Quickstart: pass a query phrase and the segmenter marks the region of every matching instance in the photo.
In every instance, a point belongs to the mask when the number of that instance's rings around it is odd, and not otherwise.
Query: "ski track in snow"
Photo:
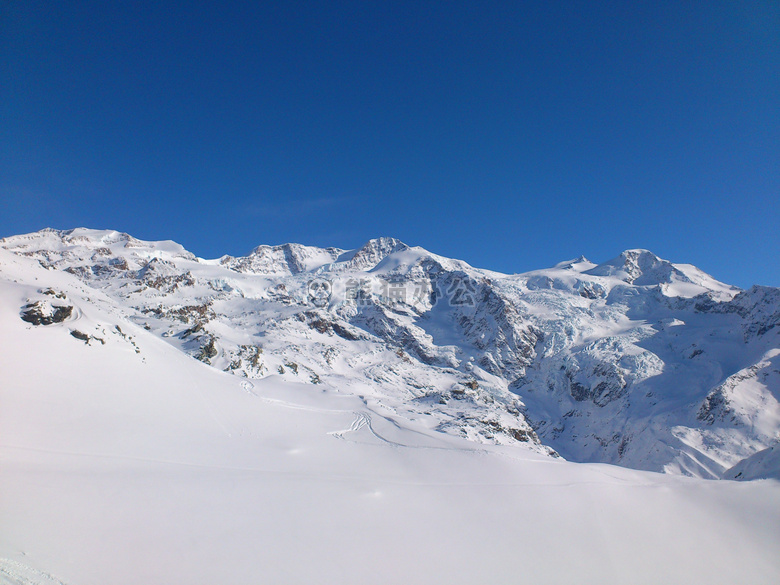
[[[397,442],[387,438],[378,433],[374,427],[370,412],[335,409],[327,409],[297,404],[283,400],[260,395],[254,391],[254,384],[244,380],[240,387],[250,394],[267,403],[286,408],[324,414],[343,414],[351,412],[356,416],[349,429],[328,432],[328,434],[342,440],[349,440],[345,434],[359,431],[362,427],[367,427],[370,433],[377,439],[388,446],[415,449],[424,449],[458,451],[463,451],[464,447],[446,447],[427,445],[411,445]],[[395,421],[382,416],[382,418],[400,430],[413,433],[431,439],[431,437],[415,430],[402,427]],[[482,448],[467,448],[467,450],[478,452],[487,452]]]
[[[349,428],[344,430],[330,432],[329,434],[337,438],[341,439],[345,439],[344,435],[347,433],[355,432],[359,430],[368,424],[370,424],[370,419],[365,413],[359,412],[355,412],[355,419]]]
[[[446,449],[446,448],[424,446],[420,445],[409,445],[396,442],[386,438],[379,434],[374,428],[372,422],[372,418],[370,414],[366,412],[354,411],[355,419],[352,423],[349,429],[330,432],[329,434],[337,438],[345,440],[351,440],[345,436],[348,433],[356,432],[365,427],[366,427],[373,436],[385,444],[394,447],[400,447],[414,449]],[[449,450],[458,450],[456,449],[447,449]]]
[[[240,383],[242,388],[243,389],[248,393],[253,396],[258,397],[258,395],[254,390],[254,384],[248,381],[244,381]]]

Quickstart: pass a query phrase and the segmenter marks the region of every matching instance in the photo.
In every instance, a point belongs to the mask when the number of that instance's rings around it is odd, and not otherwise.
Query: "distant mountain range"
[[[717,281],[694,266],[668,262],[645,250],[628,250],[599,265],[580,257],[547,269],[512,275],[479,269],[388,238],[373,239],[355,251],[298,245],[259,246],[246,256],[203,260],[171,241],[146,242],[116,231],[50,229],[0,240],[0,259],[6,279],[34,264],[63,273],[89,293],[89,301],[116,315],[118,320],[135,323],[171,345],[214,368],[251,379],[269,377],[323,386],[359,398],[392,418],[418,421],[428,428],[481,443],[513,444],[576,462],[604,462],[632,468],[711,478],[779,477],[777,448],[780,432],[780,289],[755,286],[746,291]],[[40,290],[19,307],[19,315],[34,328],[55,322],[69,323],[76,342],[98,345],[107,333],[79,327],[79,307],[62,291],[39,278]]]

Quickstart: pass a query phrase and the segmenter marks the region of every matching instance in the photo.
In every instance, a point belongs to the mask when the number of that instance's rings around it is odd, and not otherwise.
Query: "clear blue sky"
[[[388,235],[479,266],[511,273],[540,268],[580,255],[603,262],[627,248],[643,247],[673,261],[692,263],[728,283],[780,285],[780,2],[719,1],[579,2],[264,1],[240,2],[46,2],[11,0],[0,3],[0,237],[50,227],[116,228],[144,239],[174,239],[202,257],[244,254],[257,244],[295,242],[353,248],[372,237]]]

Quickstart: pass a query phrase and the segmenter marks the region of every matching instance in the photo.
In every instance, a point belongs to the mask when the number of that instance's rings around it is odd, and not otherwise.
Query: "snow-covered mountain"
[[[644,251],[630,251],[602,266],[580,259],[528,274],[503,276],[387,239],[374,240],[355,251],[298,246],[260,247],[244,258],[198,259],[174,242],[143,242],[116,232],[77,229],[65,232],[50,230],[0,240],[0,584],[293,583],[660,583],[776,583],[780,577],[780,482],[711,481],[674,475],[679,473],[734,479],[777,478],[778,289],[738,291],[688,266],[670,264]],[[664,474],[572,461],[603,461],[669,472]]]
[[[600,265],[581,258],[525,274],[509,275],[478,269],[387,237],[370,241],[355,251],[297,245],[258,246],[247,257],[201,260],[174,242],[145,242],[112,230],[49,230],[0,240],[0,249],[33,260],[49,270],[67,272],[96,293],[93,300],[212,367],[252,379],[278,375],[287,380],[320,385],[362,398],[393,417],[421,421],[432,430],[464,437],[477,443],[522,444],[538,452],[581,462],[605,462],[634,468],[714,478],[780,440],[780,289],[761,287],[743,291],[719,282],[691,265],[670,263],[645,250],[629,250]],[[68,304],[44,283],[19,311],[43,315]]]

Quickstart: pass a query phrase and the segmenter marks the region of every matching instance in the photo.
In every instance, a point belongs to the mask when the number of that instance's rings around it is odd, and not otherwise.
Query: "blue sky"
[[[388,235],[482,267],[513,273],[544,267],[581,255],[602,262],[629,248],[647,248],[670,260],[695,264],[719,279],[741,286],[780,283],[780,2],[764,2],[371,2],[32,2],[0,4],[0,237],[52,226],[120,229],[143,239],[174,239],[201,257],[244,254],[257,244],[299,243],[355,248],[371,237]]]

